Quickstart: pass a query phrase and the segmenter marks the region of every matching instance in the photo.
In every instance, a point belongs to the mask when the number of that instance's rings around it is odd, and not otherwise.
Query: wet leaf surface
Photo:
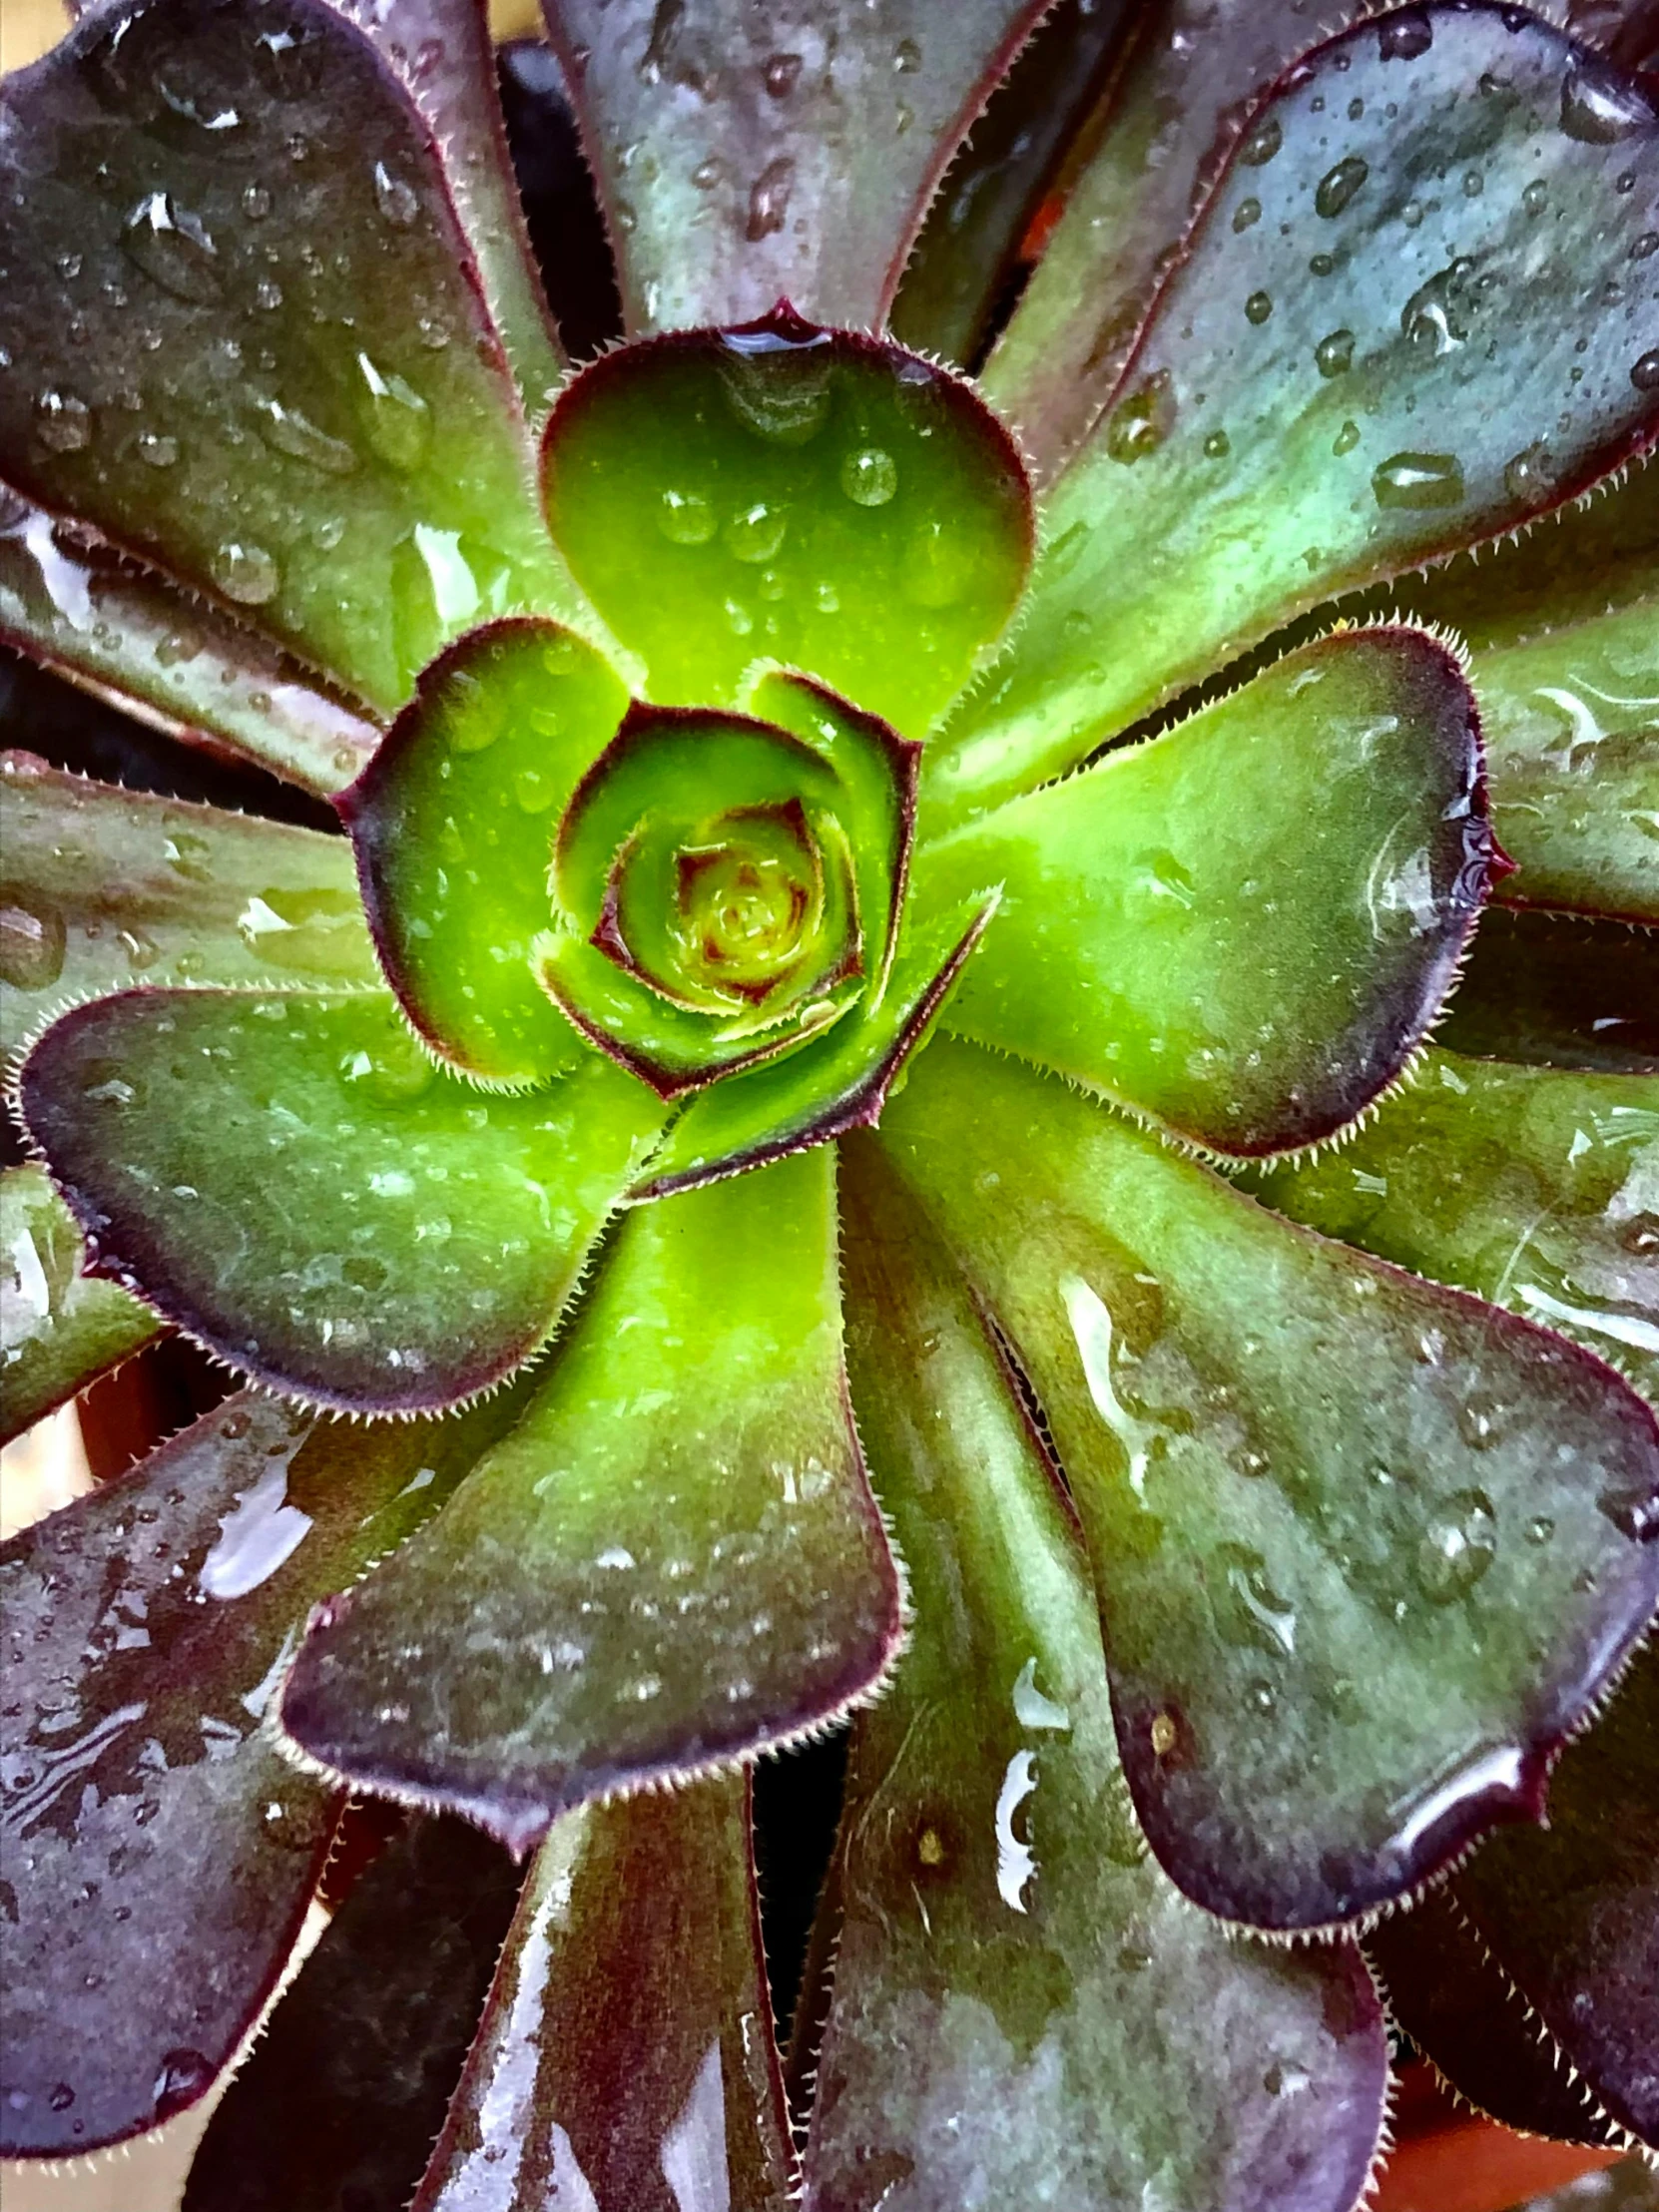
[[[6,225],[13,364],[0,389],[0,470],[49,509],[67,509],[288,645],[383,710],[395,707],[438,646],[479,618],[522,604],[559,605],[567,587],[538,522],[526,430],[498,338],[486,319],[431,137],[368,43],[318,0],[255,0],[229,11],[208,0],[176,0],[85,20],[50,57],[7,80]]]
[[[881,1677],[899,1636],[899,1590],[849,1418],[841,1370],[831,1156],[824,1149],[630,1215],[525,1417],[426,1536],[315,1624],[283,1692],[281,1724],[308,1753],[361,1783],[458,1809],[520,1850],[541,1839],[555,1813],[594,1795],[750,1752],[831,1718]]]
[[[522,1874],[499,1846],[461,1822],[414,1817],[350,1891],[210,2121],[185,2189],[184,2212],[341,2212],[406,2205],[420,2179],[476,2028],[522,1885]]]
[[[741,328],[679,333],[601,358],[564,391],[544,438],[544,486],[551,529],[582,587],[621,644],[643,657],[655,703],[739,707],[744,677],[757,659],[784,662],[809,673],[910,738],[919,738],[1011,614],[1030,557],[1031,517],[1024,472],[1011,439],[963,380],[897,347],[858,333],[824,330],[782,309]]]
[[[1211,198],[1190,256],[1173,272],[1109,407],[1053,490],[1027,612],[1003,665],[955,715],[940,784],[967,810],[1051,775],[1319,602],[1499,534],[1554,507],[1649,445],[1659,424],[1659,365],[1647,260],[1659,120],[1643,88],[1524,13],[1484,5],[1434,8],[1364,26],[1316,52],[1261,111]],[[972,773],[994,741],[995,775]]]
[[[1411,1083],[1385,1102],[1375,1120],[1339,1152],[1262,1175],[1253,1186],[1266,1203],[1333,1238],[1485,1298],[1569,1335],[1620,1369],[1651,1398],[1659,1399],[1659,1083],[1650,1076],[1592,1074],[1506,1065],[1434,1050]]]
[[[80,1275],[85,1246],[79,1229],[41,1169],[27,1164],[6,1168],[0,1175],[0,1375],[4,1384],[0,1440],[9,1440],[158,1335],[161,1323],[118,1286]]]
[[[1154,1852],[1192,1898],[1229,1918],[1300,1928],[1353,1917],[1410,1889],[1494,1820],[1537,1817],[1549,1759],[1590,1710],[1655,1608],[1659,1550],[1639,1538],[1659,1517],[1659,1427],[1616,1375],[1558,1337],[1290,1227],[1199,1166],[1056,1082],[968,1047],[937,1040],[888,1110],[881,1137],[1013,1344],[1047,1411],[1095,1563],[1123,1765]]]
[[[1453,658],[1423,633],[1358,630],[1311,644],[1160,739],[1112,754],[1084,774],[1016,801],[922,851],[917,885],[942,897],[984,882],[1003,886],[997,916],[944,1017],[952,1031],[1038,1061],[1201,1144],[1238,1155],[1290,1148],[1331,1135],[1394,1079],[1438,1011],[1474,922],[1491,862],[1474,706]]]
[[[3,2094],[7,2152],[67,2156],[144,2131],[204,2095],[268,1997],[297,1931],[335,1820],[336,1798],[281,1759],[260,1722],[311,1601],[353,1579],[436,1507],[511,1413],[510,1396],[456,1421],[345,1429],[245,1391],[131,1470],[0,1549],[7,1635],[4,1735],[4,1909],[12,1924]]]
[[[1490,909],[1484,915],[1460,983],[1437,1034],[1442,1043],[1458,1052],[1509,1061],[1608,1072],[1659,1075],[1659,936],[1612,921],[1595,922],[1538,911]]]
[[[752,1865],[747,1778],[726,1775],[681,1790],[582,1809],[556,1825],[534,1863],[471,2056],[411,2212],[541,2212],[548,2204],[633,2212],[682,2212],[703,2204],[730,2212],[786,2212],[791,2174],[789,2136],[766,1986]]]
[[[1292,1952],[1241,1943],[1178,1898],[1146,1852],[1118,1764],[1097,1611],[1083,1551],[967,1293],[871,1145],[845,1149],[850,1359],[865,1434],[912,1578],[916,1625],[887,1695],[855,1721],[837,1886],[843,1912],[806,2163],[805,2204],[814,2212],[951,2212],[974,2200],[1133,2212],[1156,2201],[1230,2212],[1350,2212],[1377,2145],[1387,2060],[1380,2006],[1352,1943]]]
[[[19,1079],[24,1118],[83,1228],[97,1240],[99,1264],[238,1369],[313,1399],[357,1409],[416,1410],[451,1404],[509,1376],[550,1334],[616,1199],[637,1173],[662,1117],[646,1091],[596,1057],[570,1079],[542,1092],[489,1100],[434,1068],[402,1024],[388,993],[130,991],[68,1014],[33,1048]]]
[[[19,751],[0,754],[0,808],[4,850],[0,862],[0,1039],[13,1052],[58,1008],[90,995],[149,984],[290,982],[367,986],[379,980],[344,841],[295,827],[85,781]]]
[[[1043,10],[1036,0],[958,0],[945,23],[924,0],[895,0],[876,15],[809,8],[757,10],[726,0],[689,10],[648,0],[557,0],[547,9],[550,33],[565,67],[616,245],[629,331],[740,320],[767,312],[782,296],[823,321],[874,328],[882,321],[934,186],[987,95]]]

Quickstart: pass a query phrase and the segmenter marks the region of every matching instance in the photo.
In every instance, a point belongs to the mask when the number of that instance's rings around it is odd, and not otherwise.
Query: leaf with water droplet
[[[520,1850],[541,1838],[555,1814],[593,1795],[708,1766],[822,1723],[868,1690],[888,1664],[899,1632],[899,1589],[843,1399],[830,1153],[825,1148],[629,1215],[575,1326],[521,1421],[429,1532],[314,1626],[283,1692],[282,1727],[332,1770],[459,1810]],[[480,1634],[495,1653],[489,1669],[474,1664]]]
[[[1223,1915],[1283,1929],[1347,1919],[1411,1889],[1495,1820],[1536,1817],[1550,1760],[1593,1710],[1659,1598],[1659,1553],[1610,1519],[1600,1497],[1659,1496],[1659,1424],[1609,1369],[1544,1330],[1304,1232],[1060,1083],[968,1046],[938,1041],[883,1118],[881,1139],[1015,1349],[1043,1405],[1095,1561],[1124,1766],[1154,1852],[1192,1898]],[[1213,1608],[1237,1592],[1204,1569],[1221,1544],[1248,1548],[1264,1625],[1279,1622],[1278,1655],[1225,1633]],[[1443,1602],[1430,1602],[1417,1580],[1422,1539],[1453,1517],[1482,1570]],[[1471,1445],[1461,1418],[1477,1397],[1488,1431]],[[1523,1533],[1541,1509],[1556,1523],[1544,1546]],[[983,1192],[978,1171],[994,1159],[999,1184]],[[1257,1694],[1266,1668],[1275,1694],[1265,1709]]]

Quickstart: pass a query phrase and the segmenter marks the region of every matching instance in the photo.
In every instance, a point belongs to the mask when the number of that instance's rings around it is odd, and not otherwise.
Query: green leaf
[[[786,294],[828,323],[880,326],[940,174],[1042,9],[1040,0],[955,0],[944,22],[930,0],[890,0],[877,12],[804,8],[791,15],[758,13],[739,0],[705,0],[694,10],[650,0],[551,0],[548,26],[573,88],[585,147],[607,209],[630,332],[731,321],[762,314]]]
[[[842,1910],[804,2175],[808,2212],[872,2212],[898,2181],[911,2212],[959,2212],[962,2205],[1203,2206],[1242,2212],[1351,2212],[1373,2158],[1382,2122],[1387,2056],[1380,2005],[1352,1942],[1294,1951],[1241,1943],[1179,1898],[1146,1852],[1119,1768],[1099,1622],[1082,1546],[971,1301],[876,1149],[863,1140],[845,1149],[849,1358],[856,1404],[913,1582],[916,1624],[887,1694],[855,1721],[836,1882]]]
[[[237,1369],[313,1401],[363,1410],[419,1410],[449,1405],[503,1380],[549,1337],[619,1193],[637,1172],[662,1117],[648,1093],[596,1058],[550,1091],[488,1100],[435,1069],[403,1027],[388,993],[126,992],[77,1009],[47,1031],[22,1066],[18,1092],[29,1131],[95,1247],[99,1264]]]
[[[7,79],[4,178],[11,369],[0,383],[0,473],[43,507],[82,515],[113,541],[245,616],[383,711],[396,707],[439,646],[477,620],[527,605],[555,612],[575,603],[537,515],[529,434],[428,128],[364,37],[318,0],[252,0],[228,12],[208,0],[157,0],[81,23],[45,60]]]
[[[561,394],[543,441],[544,492],[552,531],[582,587],[621,643],[642,656],[656,703],[738,707],[746,672],[761,658],[807,671],[908,737],[919,738],[1008,620],[1028,566],[1032,525],[1025,475],[1011,438],[962,380],[900,348],[859,332],[822,330],[785,308],[737,329],[682,331],[600,357]]]
[[[262,2009],[289,1952],[323,1862],[339,1805],[329,1790],[282,1759],[261,1722],[310,1604],[358,1575],[432,1513],[513,1412],[510,1392],[459,1419],[385,1424],[368,1431],[312,1417],[251,1390],[235,1396],[129,1471],[27,1530],[0,1549],[9,1690],[0,1735],[7,1776],[7,2095],[0,2116],[6,2153],[66,2157],[139,2134],[204,2096]]]
[[[0,1172],[0,1378],[4,1380],[0,1440],[9,1440],[154,1338],[162,1327],[157,1317],[116,1286],[81,1276],[84,1248],[80,1231],[40,1167],[21,1165]]]
[[[558,821],[579,779],[612,736],[627,706],[626,689],[597,652],[569,631],[547,621],[494,623],[459,642],[429,669],[363,776],[338,802],[357,855],[364,899],[385,969],[408,1017],[433,1050],[481,1082],[512,1085],[538,1082],[579,1063],[582,1048],[534,978],[530,948],[552,919],[549,873]]]
[[[43,509],[0,486],[0,634],[32,656],[82,682],[110,691],[182,742],[229,750],[318,794],[329,794],[358,773],[381,735],[376,726],[332,696],[318,678],[266,639],[181,587],[100,545],[83,527],[60,524]]]
[[[1537,1818],[1550,1760],[1589,1715],[1659,1598],[1659,1551],[1637,1539],[1659,1507],[1659,1425],[1617,1376],[1557,1336],[1297,1229],[1066,1086],[973,1048],[938,1040],[889,1107],[881,1136],[1026,1368],[1047,1413],[1095,1563],[1123,1764],[1153,1848],[1178,1884],[1209,1910],[1276,1929],[1346,1921],[1410,1890],[1496,1819]]]
[[[1000,670],[961,707],[935,770],[941,801],[966,812],[1051,775],[1317,603],[1497,535],[1567,499],[1651,445],[1659,420],[1648,284],[1631,253],[1651,227],[1659,123],[1641,86],[1530,16],[1439,6],[1413,17],[1410,37],[1386,21],[1359,26],[1288,75],[1251,127],[1159,299],[1113,401],[1053,490],[1027,612]]]
[[[410,2212],[469,2212],[481,2203],[615,2208],[707,2207],[709,2212],[787,2212],[793,2161],[760,1943],[745,1777],[710,1779],[686,1790],[585,1809],[557,1825],[534,1864],[465,2072]]]
[[[1649,1396],[1659,1402],[1659,1079],[1507,1065],[1436,1050],[1427,1056],[1416,1080],[1385,1102],[1375,1120],[1339,1151],[1260,1175],[1253,1187],[1267,1204],[1324,1234],[1484,1298],[1573,1337],[1626,1373]]]
[[[709,1087],[695,1096],[672,1125],[632,1196],[641,1200],[662,1198],[878,1122],[890,1090],[909,1058],[919,1048],[995,912],[995,892],[921,922],[912,910],[886,992],[878,1009],[857,1008],[851,1017],[791,1056]]]
[[[870,1690],[890,1661],[900,1629],[900,1594],[847,1409],[841,1365],[831,1157],[823,1150],[629,1216],[575,1326],[525,1416],[427,1534],[315,1623],[282,1695],[281,1725],[309,1756],[373,1789],[461,1811],[520,1851],[542,1838],[555,1814],[594,1796],[707,1767],[817,1727]]]
[[[0,1044],[14,1052],[50,1013],[73,999],[140,984],[184,982],[365,984],[379,981],[344,841],[299,828],[86,781],[19,752],[0,754],[0,808],[5,858],[0,863]]]
[[[1474,706],[1453,657],[1420,632],[1342,632],[1292,653],[1254,681],[1157,740],[1111,754],[1084,774],[1011,803],[922,851],[917,884],[927,895],[957,896],[971,883],[1002,882],[999,916],[948,1008],[952,1031],[1041,1062],[1198,1143],[1237,1155],[1291,1148],[1333,1134],[1396,1077],[1445,998],[1478,908],[1491,862]]]

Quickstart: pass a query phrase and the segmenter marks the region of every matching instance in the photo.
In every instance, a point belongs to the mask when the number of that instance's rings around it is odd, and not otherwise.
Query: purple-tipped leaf
[[[842,1380],[831,1155],[820,1149],[631,1215],[526,1416],[423,1539],[319,1614],[281,1693],[281,1726],[313,1758],[369,1787],[458,1810],[520,1850],[540,1840],[557,1813],[595,1795],[727,1761],[820,1725],[871,1690],[889,1664],[901,1629],[898,1579],[867,1483]]]
[[[787,2212],[793,2163],[760,1940],[746,1778],[724,1776],[666,1795],[646,1795],[573,1814],[552,1831],[533,1867],[471,2055],[410,2212],[545,2212],[548,2206],[608,2212]]]

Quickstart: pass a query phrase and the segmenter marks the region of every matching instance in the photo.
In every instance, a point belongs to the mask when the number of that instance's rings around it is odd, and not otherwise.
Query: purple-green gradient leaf
[[[884,997],[876,1010],[860,1009],[791,1057],[711,1085],[692,1099],[669,1129],[633,1196],[654,1200],[750,1168],[878,1120],[892,1085],[931,1028],[954,983],[995,916],[994,892],[922,921],[911,911]]]
[[[663,1117],[646,1090],[595,1057],[558,1086],[520,1097],[485,1097],[436,1069],[405,1028],[388,993],[128,991],[72,1011],[34,1046],[18,1078],[23,1118],[107,1273],[147,1299],[236,1369],[316,1401],[358,1410],[435,1410],[502,1381],[549,1337],[616,1200],[636,1175]]]
[[[695,9],[659,0],[545,0],[549,28],[572,85],[583,137],[609,217],[630,331],[737,321],[764,313],[783,295],[822,321],[875,327],[882,322],[933,190],[984,101],[1043,10],[1040,0],[956,0],[944,16],[926,0],[891,0],[878,11],[704,0]]]
[[[83,780],[21,752],[0,754],[0,1038],[9,1052],[24,1044],[50,1012],[77,999],[143,984],[293,982],[338,986],[375,984],[378,978],[344,841],[304,829]]]
[[[900,1593],[847,1408],[841,1363],[831,1155],[824,1148],[630,1215],[526,1415],[425,1536],[315,1623],[282,1693],[281,1724],[309,1755],[368,1786],[456,1809],[521,1850],[543,1837],[554,1814],[597,1794],[746,1754],[830,1719],[880,1679],[900,1634]]]
[[[1251,95],[1265,89],[1318,38],[1344,27],[1359,11],[1355,0],[1336,0],[1314,14],[1303,0],[1148,0],[1138,10],[1134,44],[1120,62],[1087,129],[1084,165],[1069,182],[1063,212],[981,376],[986,395],[1017,424],[1040,475],[1051,476],[1088,430],[1109,397],[1171,260],[1247,121]]]
[[[56,522],[45,510],[0,486],[0,638],[185,742],[229,751],[318,793],[329,793],[358,772],[380,737],[378,728],[328,693],[317,677],[219,608],[115,553],[81,527]]]
[[[3,1384],[0,1441],[9,1440],[157,1336],[162,1325],[155,1315],[114,1284],[82,1277],[84,1246],[80,1230],[40,1167],[25,1164],[0,1171],[0,1381]]]
[[[570,588],[539,524],[527,427],[425,125],[366,40],[319,0],[252,0],[227,10],[208,0],[158,0],[84,20],[48,58],[6,80],[0,243],[8,273],[10,366],[0,380],[0,473],[47,509],[70,512],[256,624],[383,711],[395,707],[440,644],[477,620],[520,606],[560,607]]]
[[[1231,2212],[1351,2212],[1381,2133],[1387,2053],[1380,2004],[1353,1943],[1292,1950],[1241,1943],[1179,1899],[1147,1854],[1118,1765],[1098,1616],[1083,1549],[968,1296],[874,1147],[860,1140],[845,1152],[849,1363],[860,1419],[913,1581],[916,1623],[887,1695],[855,1722],[836,1888],[843,1908],[804,2177],[808,2212],[959,2212],[963,2204],[1054,2205],[1118,2212],[1157,2203]]]
[[[1638,1539],[1659,1521],[1659,1425],[1615,1374],[1559,1337],[1295,1228],[1094,1102],[1012,1061],[937,1039],[888,1108],[881,1136],[1026,1367],[1048,1415],[1094,1560],[1123,1765],[1154,1851],[1183,1890],[1214,1912],[1273,1928],[1302,1928],[1352,1918],[1412,1888],[1493,1821],[1538,1816],[1550,1758],[1596,1703],[1659,1598],[1659,1547]]]
[[[1463,2097],[1506,2126],[1565,2140],[1604,2144],[1617,2140],[1583,2081],[1562,2063],[1561,2050],[1494,1959],[1458,1906],[1451,1884],[1438,1886],[1406,1913],[1382,1919],[1366,1936],[1366,1948],[1384,1979],[1390,2017]]]
[[[204,2095],[261,2008],[286,1956],[320,1868],[336,1810],[330,1791],[280,1758],[260,1723],[310,1602],[357,1575],[432,1512],[512,1412],[510,1396],[457,1420],[347,1429],[245,1391],[121,1477],[12,1539],[0,1553],[6,1624],[4,1900],[11,1927],[3,2112],[6,2150],[58,2157],[137,2134]]]
[[[1659,1075],[1659,935],[1615,922],[1496,907],[1485,913],[1460,983],[1437,1035],[1443,1044],[1459,1053],[1506,1061],[1602,1072]]]
[[[1649,1076],[1586,1073],[1506,1064],[1432,1050],[1413,1081],[1383,1103],[1377,1117],[1340,1150],[1260,1175],[1253,1187],[1265,1203],[1326,1235],[1479,1296],[1573,1337],[1625,1373],[1651,1398],[1659,1402],[1659,1080]]]
[[[1453,1880],[1453,1896],[1489,1949],[1612,2118],[1652,2149],[1659,2149],[1659,1872],[1653,1845],[1659,1826],[1659,1648],[1650,1643],[1637,1657],[1607,1712],[1565,1751],[1551,1782],[1549,1827],[1533,1834],[1493,1837]]]
[[[816,678],[912,739],[920,737],[1009,619],[1030,559],[1032,520],[1026,476],[1011,437],[961,378],[866,333],[819,328],[781,306],[743,327],[682,332],[602,356],[564,390],[545,431],[542,468],[550,527],[580,584],[621,644],[642,656],[655,703],[739,707],[746,673],[758,662],[783,662]]]
[[[428,670],[368,769],[339,803],[357,854],[363,897],[387,973],[408,1017],[435,1051],[481,1081],[531,1083],[568,1069],[584,1057],[582,1045],[534,978],[530,948],[553,920],[548,880],[556,826],[581,775],[612,736],[628,704],[624,685],[592,647],[555,623],[523,621],[496,624],[459,642]]]
[[[404,86],[433,134],[454,211],[475,264],[487,305],[532,422],[544,412],[566,367],[533,265],[512,171],[497,90],[495,57],[485,0],[397,0],[393,8],[377,0],[328,0],[372,41]]]
[[[751,1851],[748,1779],[734,1775],[582,1810],[557,1824],[535,1861],[471,2054],[411,2212],[788,2212],[793,2161],[762,1954]]]
[[[1646,246],[1659,170],[1659,117],[1642,86],[1523,12],[1484,1],[1384,15],[1316,52],[1260,112],[1212,196],[1189,255],[1169,278],[1110,405],[1053,489],[1026,615],[1000,668],[957,710],[937,773],[940,794],[967,811],[1054,773],[1319,602],[1499,534],[1558,505],[1651,444],[1659,423],[1659,317]]]
[[[209,2122],[186,2187],[183,2212],[372,2212],[406,2205],[419,2181],[465,2061],[522,1885],[522,1874],[499,1846],[462,1822],[414,1817],[350,1890]]]
[[[1081,775],[1014,801],[922,851],[917,891],[953,897],[973,884],[1001,883],[998,914],[945,1016],[952,1031],[1040,1062],[1197,1142],[1230,1154],[1257,1154],[1308,1144],[1346,1125],[1397,1075],[1438,1011],[1469,936],[1493,861],[1474,705],[1453,655],[1422,632],[1358,629],[1296,650],[1251,683],[1155,741],[1113,753]]]

